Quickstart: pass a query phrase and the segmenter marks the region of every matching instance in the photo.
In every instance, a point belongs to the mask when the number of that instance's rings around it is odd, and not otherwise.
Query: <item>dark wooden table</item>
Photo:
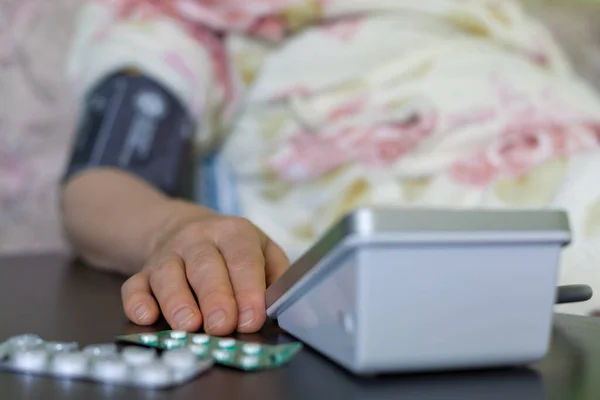
[[[279,370],[257,373],[245,373],[217,368],[185,386],[168,391],[149,392],[10,374],[0,374],[0,399],[7,399],[163,399],[267,399],[335,399],[354,400],[413,399],[540,400],[544,399],[579,400],[600,398],[600,320],[580,317],[557,315],[552,349],[548,357],[540,364],[528,369],[360,379],[353,377],[308,349],[303,350],[289,365]],[[128,323],[121,310],[120,288],[123,278],[102,273],[73,264],[63,256],[42,255],[28,257],[0,258],[0,341],[20,333],[36,333],[48,340],[77,341],[84,345],[111,341],[116,334],[142,330]],[[268,343],[290,340],[271,325],[257,338]]]

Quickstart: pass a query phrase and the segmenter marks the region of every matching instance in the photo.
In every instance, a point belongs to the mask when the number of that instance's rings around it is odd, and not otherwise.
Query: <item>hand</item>
[[[265,299],[265,289],[280,276],[290,264],[283,250],[248,220],[212,213],[198,207],[203,212],[194,217],[184,216],[171,229],[158,235],[157,243],[142,270],[130,278],[122,287],[122,299],[125,313],[132,322],[141,325],[150,325],[156,322],[160,314],[159,307],[172,329],[191,331],[198,331],[203,324],[207,333],[213,335],[227,335],[236,330],[245,333],[252,333],[260,330],[266,320]]]

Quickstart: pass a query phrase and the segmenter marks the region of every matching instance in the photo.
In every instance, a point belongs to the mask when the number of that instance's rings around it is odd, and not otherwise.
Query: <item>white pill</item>
[[[169,338],[162,340],[162,342],[163,346],[167,349],[174,349],[179,348],[183,346],[183,343],[180,341],[175,339]]]
[[[243,352],[250,355],[254,355],[260,353],[262,349],[261,345],[257,343],[247,343],[243,345]]]
[[[42,349],[36,349],[32,350],[25,350],[16,352],[13,356],[13,363],[14,367],[20,370],[25,371],[34,372],[41,371],[45,369],[48,357],[48,353]]]
[[[53,353],[64,352],[69,352],[77,350],[78,346],[78,344],[74,342],[47,342],[45,345],[46,350]]]
[[[122,357],[125,362],[131,365],[140,365],[152,362],[156,357],[156,352],[154,349],[150,349],[138,347],[125,347],[122,352]]]
[[[84,352],[87,356],[104,357],[116,354],[117,352],[117,346],[114,344],[101,344],[97,345],[91,345],[84,348]]]
[[[219,361],[227,361],[231,359],[232,358],[232,354],[225,350],[217,349],[213,351],[212,354],[215,359]]]
[[[133,379],[137,384],[150,387],[161,386],[171,383],[172,379],[171,373],[168,367],[164,364],[158,362],[154,362],[142,366],[136,367],[133,373]]]
[[[197,334],[199,335],[194,335],[191,340],[193,344],[208,344],[210,341],[210,336],[202,334]]]
[[[85,374],[87,366],[88,359],[82,352],[62,352],[55,355],[52,360],[51,367],[53,373],[64,376],[80,376]]]
[[[174,339],[178,339],[179,340],[183,339],[187,337],[187,332],[183,331],[172,331],[169,336]]]
[[[125,362],[119,359],[114,359],[108,358],[106,359],[99,359],[94,362],[92,369],[92,376],[97,380],[109,383],[126,381],[127,379],[129,368]]]
[[[205,356],[208,351],[208,347],[203,345],[194,344],[190,344],[186,347],[197,356]]]
[[[154,343],[158,341],[158,336],[154,334],[141,334],[140,337],[141,342],[145,344],[150,344]]]
[[[260,363],[260,359],[258,357],[254,356],[243,356],[240,360],[241,365],[246,368],[254,368],[258,367]]]
[[[43,342],[42,338],[37,335],[29,334],[22,335],[16,336],[8,340],[13,347],[26,348],[31,348],[36,347],[42,344]]]
[[[2,360],[8,355],[9,351],[9,345],[7,342],[5,343],[0,344],[0,360]]]
[[[175,350],[164,352],[162,356],[163,362],[167,365],[172,368],[181,369],[191,369],[196,365],[197,361],[197,357],[191,350],[187,349],[178,349]]]
[[[228,338],[224,338],[226,339],[220,339],[218,343],[219,347],[224,348],[231,348],[235,346],[236,341],[234,339]]]

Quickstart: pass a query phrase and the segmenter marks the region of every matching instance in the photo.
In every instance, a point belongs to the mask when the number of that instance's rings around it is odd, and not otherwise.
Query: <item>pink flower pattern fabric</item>
[[[275,154],[268,158],[268,165],[280,175],[282,179],[294,183],[318,179],[327,173],[355,162],[365,168],[391,168],[403,156],[407,154],[434,132],[436,117],[433,107],[416,112],[404,121],[366,126],[355,125],[321,132],[317,136],[310,132],[302,132],[293,135],[285,146],[277,150]],[[333,111],[328,118],[335,121],[348,114],[357,113],[366,106],[360,98],[358,101],[352,101]]]
[[[0,0],[0,253],[58,251],[65,251],[65,245],[60,230],[58,184],[72,135],[75,113],[65,75],[65,59],[72,32],[72,22],[81,2],[69,0],[55,0],[51,2],[40,0]]]
[[[5,210],[9,207],[13,208],[24,195],[27,189],[27,182],[30,176],[27,166],[20,162],[22,158],[22,150],[10,145],[7,133],[0,122],[0,210]],[[12,0],[3,5],[1,17],[4,23],[0,25],[0,64],[11,64],[17,60],[19,50],[17,46],[18,38],[24,34],[36,12],[36,3],[30,0],[26,1],[16,1]],[[0,222],[2,217],[0,212]]]
[[[569,105],[564,103],[550,88],[542,90],[534,103],[528,101],[527,97],[514,88],[494,76],[492,80],[495,87],[502,106],[511,112],[511,117],[506,127],[498,133],[497,138],[487,147],[466,156],[456,162],[451,169],[450,174],[459,183],[487,187],[497,179],[503,177],[519,177],[540,166],[559,157],[567,157],[600,149],[600,126],[597,118],[577,114]],[[493,118],[492,114],[487,118]]]

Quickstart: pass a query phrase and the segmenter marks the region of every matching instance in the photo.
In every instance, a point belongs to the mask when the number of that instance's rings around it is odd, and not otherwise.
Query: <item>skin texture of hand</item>
[[[227,335],[236,330],[243,333],[252,333],[261,329],[266,319],[265,300],[265,289],[288,268],[289,262],[283,251],[260,230],[250,222],[245,219],[210,213],[196,218],[185,217],[166,232],[158,236],[155,246],[142,270],[130,278],[122,287],[122,297],[125,313],[132,322],[141,325],[150,325],[156,322],[161,312],[174,330],[196,331],[203,327],[209,335]]]

